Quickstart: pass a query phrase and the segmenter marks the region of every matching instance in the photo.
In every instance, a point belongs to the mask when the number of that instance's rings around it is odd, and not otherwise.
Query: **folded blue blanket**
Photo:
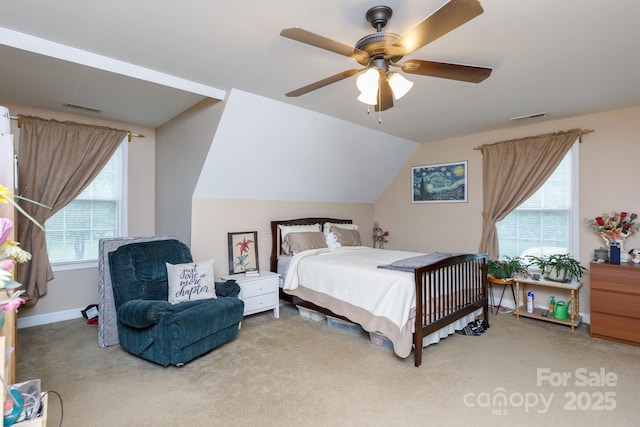
[[[429,265],[449,257],[459,255],[458,253],[445,253],[435,252],[432,253],[404,259],[396,261],[390,264],[384,265],[379,265],[378,268],[411,272],[415,271],[418,268]]]

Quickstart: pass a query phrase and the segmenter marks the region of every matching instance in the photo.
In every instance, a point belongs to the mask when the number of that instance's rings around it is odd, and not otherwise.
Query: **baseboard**
[[[17,328],[20,329],[43,325],[72,319],[81,318],[82,316],[81,311],[85,308],[74,309],[68,310],[45,314],[23,317],[19,317],[17,320]],[[590,314],[586,313],[582,313],[583,319],[582,318],[583,323],[590,324]],[[508,307],[514,309],[513,301],[503,300],[503,307]]]
[[[83,317],[81,311],[84,307],[80,308],[62,311],[38,315],[21,317],[17,318],[17,328],[19,329],[59,322],[62,321],[74,319]]]

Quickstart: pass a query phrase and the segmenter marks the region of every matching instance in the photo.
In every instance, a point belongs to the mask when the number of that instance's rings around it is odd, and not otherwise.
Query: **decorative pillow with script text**
[[[217,298],[215,291],[214,268],[214,259],[205,261],[182,264],[172,264],[166,263],[168,280],[168,300],[171,304],[175,304],[186,301]]]

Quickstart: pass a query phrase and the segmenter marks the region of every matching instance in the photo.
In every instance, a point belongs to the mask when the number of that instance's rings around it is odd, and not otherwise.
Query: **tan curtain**
[[[28,202],[20,202],[21,206],[42,225],[53,215],[77,197],[92,181],[106,164],[127,134],[127,130],[116,130],[105,127],[42,119],[37,117],[21,116],[22,122],[20,134],[18,160],[18,194],[53,208],[51,210]],[[18,215],[18,240],[23,248],[32,254],[32,260],[19,266],[18,280],[26,291],[32,305],[47,292],[47,282],[53,279],[53,274],[49,260],[44,232],[22,215]]]
[[[498,237],[496,223],[504,218],[532,195],[542,186],[555,170],[582,132],[578,128],[570,131],[542,135],[500,142],[482,146],[483,162],[483,224],[480,251],[488,253],[490,259],[498,259],[499,255]]]

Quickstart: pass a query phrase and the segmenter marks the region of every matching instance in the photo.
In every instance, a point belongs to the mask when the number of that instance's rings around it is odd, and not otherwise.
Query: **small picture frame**
[[[232,232],[228,233],[229,272],[231,274],[245,273],[248,271],[259,271],[258,246],[258,242],[257,231],[250,231],[248,232]]]
[[[467,161],[455,162],[411,167],[412,193],[412,203],[463,203],[467,202]]]

